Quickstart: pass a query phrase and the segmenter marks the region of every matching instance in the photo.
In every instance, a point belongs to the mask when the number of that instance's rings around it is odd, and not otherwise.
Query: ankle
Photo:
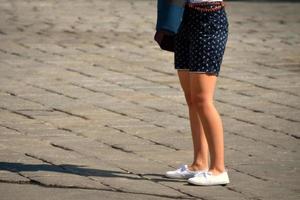
[[[208,170],[209,169],[208,165],[196,163],[192,163],[189,167],[191,171],[192,170],[196,171],[203,170]]]
[[[211,168],[210,167],[209,172],[211,172],[215,175],[221,174],[222,173],[226,171],[226,169],[224,168]]]

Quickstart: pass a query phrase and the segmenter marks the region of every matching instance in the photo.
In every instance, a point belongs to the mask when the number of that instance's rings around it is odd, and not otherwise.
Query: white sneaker
[[[229,183],[230,182],[229,179],[227,171],[222,172],[222,173],[217,175],[213,175],[212,172],[206,171],[207,172],[198,173],[193,177],[188,179],[188,183],[190,183],[196,185],[223,185],[223,186]]]
[[[186,165],[181,165],[180,168],[177,169],[172,171],[167,171],[165,175],[166,177],[171,178],[183,178],[187,179],[193,177],[195,174],[208,171],[208,169],[204,170],[193,171],[189,170],[187,165],[185,164]]]

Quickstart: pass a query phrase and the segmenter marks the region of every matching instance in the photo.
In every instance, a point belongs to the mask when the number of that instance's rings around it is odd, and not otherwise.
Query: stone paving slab
[[[186,181],[169,179],[163,176],[166,170],[176,169],[180,164],[192,162],[192,140],[190,131],[188,110],[176,71],[173,66],[174,58],[171,53],[161,51],[153,40],[156,18],[156,0],[119,0],[118,2],[101,0],[43,1],[0,0],[0,188],[1,200],[80,199],[152,199],[251,200],[272,200],[276,199],[295,200],[300,198],[299,171],[300,86],[299,82],[300,68],[300,3],[279,1],[231,1],[226,3],[229,22],[229,37],[215,94],[215,104],[222,118],[224,128],[225,148],[225,163],[229,173],[231,183],[226,186],[200,187],[189,185]]]

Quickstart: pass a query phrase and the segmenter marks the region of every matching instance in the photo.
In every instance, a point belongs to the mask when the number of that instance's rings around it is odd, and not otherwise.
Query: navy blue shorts
[[[228,23],[226,11],[224,6],[217,10],[211,11],[201,11],[185,6],[182,22],[175,37],[175,47],[174,52],[175,54],[174,59],[175,69],[180,70],[188,70],[191,72],[206,73],[210,73],[218,76],[219,74],[228,37]],[[209,5],[212,7],[215,5]]]

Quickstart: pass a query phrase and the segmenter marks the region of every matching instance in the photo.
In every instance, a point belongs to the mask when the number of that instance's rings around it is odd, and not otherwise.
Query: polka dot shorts
[[[175,56],[175,69],[180,70],[189,70],[190,72],[205,73],[210,73],[218,76],[219,74],[228,37],[228,22],[225,7],[217,10],[206,12],[208,11],[200,11],[186,6],[184,12],[182,22],[175,37],[175,50],[174,48]]]

